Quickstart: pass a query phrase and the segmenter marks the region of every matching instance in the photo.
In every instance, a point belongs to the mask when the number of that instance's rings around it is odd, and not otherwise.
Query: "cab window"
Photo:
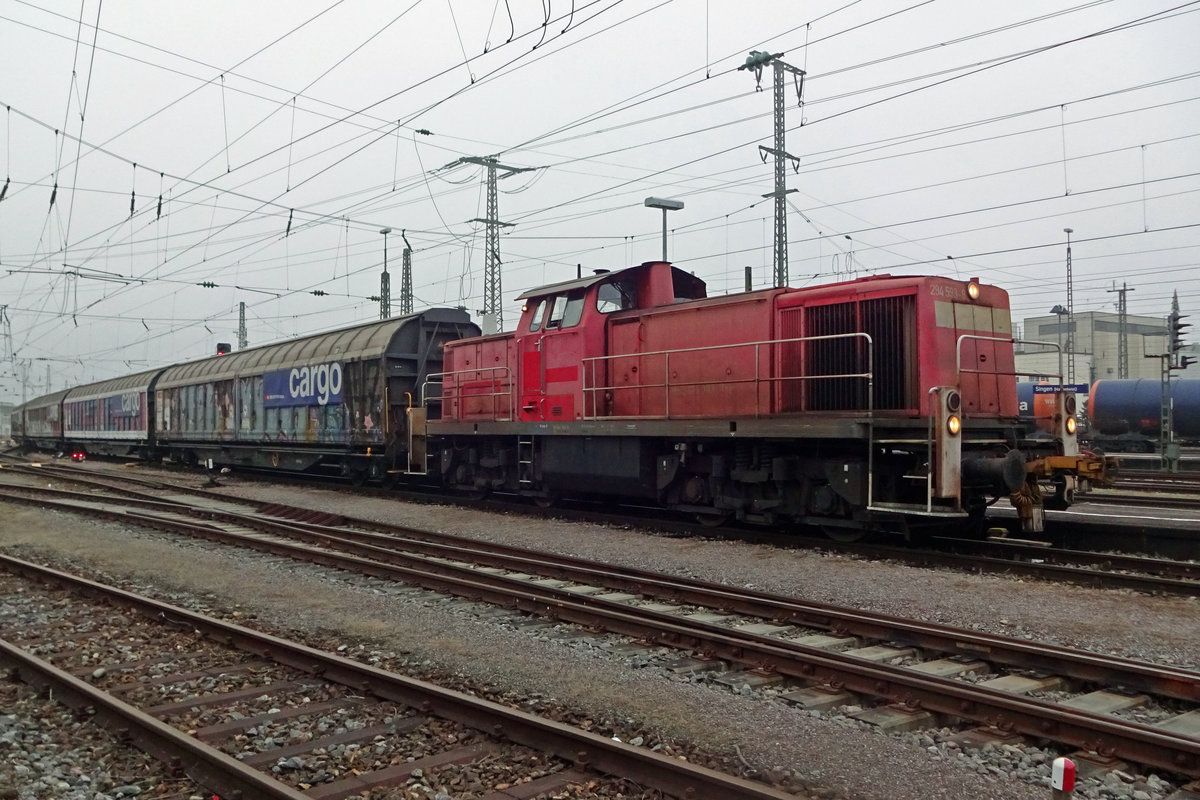
[[[570,327],[578,324],[581,318],[585,300],[586,291],[582,289],[568,293],[567,298],[567,302],[563,320],[563,327]]]
[[[601,313],[610,313],[615,311],[632,309],[637,307],[636,296],[636,282],[628,280],[623,281],[615,280],[601,284],[598,288],[596,298],[596,308]]]
[[[585,295],[585,290],[579,289],[555,297],[545,325],[546,329],[571,327],[578,324],[581,319]]]
[[[541,328],[546,308],[546,300],[540,300],[531,318],[529,329],[531,331],[536,331]]]

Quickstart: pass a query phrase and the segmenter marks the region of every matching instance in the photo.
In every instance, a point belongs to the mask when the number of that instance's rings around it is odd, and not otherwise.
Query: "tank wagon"
[[[1098,446],[1114,450],[1153,452],[1157,449],[1161,425],[1163,390],[1162,381],[1155,379],[1106,380],[1097,381],[1092,385],[1089,398],[1089,418],[1092,438]],[[1177,438],[1187,441],[1200,441],[1200,380],[1184,379],[1170,381],[1169,397],[1173,406],[1172,413],[1173,425]]]
[[[1013,341],[1007,292],[995,287],[937,277],[875,277],[807,289],[778,288],[708,299],[703,281],[665,262],[651,262],[527,291],[517,331],[454,342],[446,346],[445,374],[434,376],[426,394],[441,413],[425,424],[435,455],[428,464],[447,484],[471,491],[514,490],[547,503],[566,494],[600,494],[653,502],[715,522],[727,519],[815,524],[841,539],[867,527],[907,534],[922,527],[977,528],[986,507],[1000,497],[1012,497],[1028,532],[1044,526],[1042,483],[1055,487],[1054,504],[1066,506],[1080,481],[1103,479],[1105,462],[1078,455],[1072,394],[1057,394],[1048,432],[1018,415]]]

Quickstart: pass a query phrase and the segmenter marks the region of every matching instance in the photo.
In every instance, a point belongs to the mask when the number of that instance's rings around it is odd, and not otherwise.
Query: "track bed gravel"
[[[528,628],[469,603],[439,600],[371,581],[203,543],[180,547],[174,538],[9,505],[0,512],[0,547],[17,554],[65,559],[76,568],[129,579],[144,591],[154,588],[173,602],[244,620],[391,668],[479,692],[541,713],[550,710],[588,728],[748,774],[766,775],[808,797],[919,799],[977,797],[1018,800],[1048,797],[1046,753],[1031,746],[980,754],[957,751],[936,730],[890,737],[840,715],[817,717],[749,692],[722,691],[692,679],[667,677],[642,655],[623,656],[587,639],[558,639],[552,629]],[[1053,585],[856,560],[809,550],[786,551],[757,545],[656,536],[640,531],[358,496],[343,491],[242,482],[232,477],[221,490],[228,494],[498,541],[866,609],[1170,664],[1200,665],[1200,625],[1195,601]],[[1085,784],[1076,796],[1157,800],[1169,792],[1155,777],[1110,776],[1105,782]]]

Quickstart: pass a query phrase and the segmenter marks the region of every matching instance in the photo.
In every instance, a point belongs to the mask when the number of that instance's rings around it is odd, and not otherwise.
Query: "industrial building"
[[[1026,317],[1017,335],[1016,368],[1022,380],[1056,380],[1060,374],[1065,383],[1091,384],[1098,380],[1125,378],[1134,379],[1161,379],[1165,354],[1169,348],[1166,317],[1126,314],[1123,329],[1120,315],[1107,312],[1076,312],[1071,319],[1064,311],[1043,316]],[[1200,370],[1193,366],[1188,369],[1171,371],[1175,377],[1195,377]],[[1182,347],[1181,353],[1192,356],[1200,352],[1196,343]],[[1184,339],[1197,340],[1199,333],[1190,337],[1185,334]]]

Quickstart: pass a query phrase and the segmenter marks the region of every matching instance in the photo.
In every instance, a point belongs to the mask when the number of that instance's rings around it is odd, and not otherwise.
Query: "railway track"
[[[1017,576],[1097,588],[1122,589],[1162,595],[1200,596],[1200,562],[1188,558],[1200,553],[1200,547],[1181,545],[1178,537],[1160,545],[1144,530],[1124,544],[1150,551],[1159,549],[1178,554],[1183,558],[1150,557],[1117,552],[1111,549],[1098,551],[1052,546],[1051,542],[993,537],[985,541],[937,537],[922,547],[868,541],[844,542],[753,528],[712,528],[671,518],[659,517],[638,522],[666,532],[749,541],[785,548],[812,547],[857,557],[886,559],[923,567],[942,567],[970,572]],[[14,472],[55,476],[69,481],[96,482],[108,491],[129,496],[140,495],[133,487],[213,499],[229,499],[208,489],[186,486],[158,479],[92,473],[73,466],[21,465],[10,467]],[[485,507],[507,513],[549,514],[569,519],[612,524],[629,524],[631,518],[624,514],[590,508],[535,509],[526,504],[493,499]],[[1110,533],[1104,538],[1110,547],[1122,547],[1121,541]],[[1090,537],[1078,531],[1072,538],[1085,541]],[[396,527],[396,532],[405,533],[411,529]]]
[[[958,568],[966,571],[1013,575],[1099,588],[1109,588],[1183,596],[1200,596],[1200,562],[1053,547],[1048,542],[998,538],[983,541],[938,537],[931,549],[869,542],[840,543],[821,539],[799,539],[795,536],[758,530],[724,530],[658,521],[674,530],[699,531],[708,536],[720,535],[786,547],[795,547],[798,541],[836,552],[870,558],[885,558],[920,566]],[[138,485],[145,490],[191,496],[229,504],[230,498],[202,488],[184,486],[159,480],[97,475],[69,467],[16,467],[26,474],[51,474],[70,481],[90,482],[108,491],[154,505],[158,497],[130,488]],[[355,524],[390,533],[431,537],[438,534],[411,528],[359,521]],[[585,510],[577,515],[580,519],[627,522],[627,518]],[[251,501],[237,501],[231,508],[258,508],[262,504]],[[527,506],[518,506],[517,510],[531,511]]]
[[[666,669],[710,674],[713,681],[735,687],[779,686],[783,700],[814,710],[861,702],[868,706],[854,716],[882,727],[917,727],[948,719],[1043,740],[1186,775],[1200,774],[1200,673],[863,612],[435,534],[355,522],[317,512],[277,506],[238,510],[191,495],[118,499],[91,495],[63,498],[68,507],[253,548],[493,604],[679,651]]]
[[[1161,472],[1146,472],[1124,473],[1118,477],[1114,488],[1094,490],[1085,500],[1164,508],[1191,509],[1200,508],[1200,474]]]
[[[390,786],[422,784],[433,794],[464,786],[496,799],[534,796],[607,782],[616,786],[632,784],[680,798],[734,798],[784,800],[785,792],[478,698],[392,673],[109,586],[6,556],[0,556],[6,637],[0,641],[0,662],[66,703],[114,728],[120,735],[221,796],[301,800],[335,800]],[[519,785],[517,795],[501,791]]]

